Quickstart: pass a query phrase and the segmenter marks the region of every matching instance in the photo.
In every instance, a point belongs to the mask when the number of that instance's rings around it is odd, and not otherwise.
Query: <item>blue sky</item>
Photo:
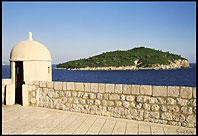
[[[2,2],[2,60],[8,62],[11,49],[16,44],[28,38],[28,32],[32,32],[33,36],[33,40],[40,42],[46,46],[51,53],[52,59],[52,63],[55,64],[77,59],[90,57],[107,51],[126,50],[136,47],[143,46],[173,53],[178,54],[188,59],[192,63],[196,62],[196,2]]]

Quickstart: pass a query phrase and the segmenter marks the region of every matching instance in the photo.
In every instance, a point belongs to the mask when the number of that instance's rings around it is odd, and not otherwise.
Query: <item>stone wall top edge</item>
[[[11,84],[11,79],[2,79],[2,85]]]
[[[107,84],[122,85],[128,85],[132,86],[130,85],[137,86],[149,86],[156,87],[154,86],[161,87],[184,87],[195,88],[197,87],[185,86],[167,86],[163,85],[165,86],[159,85],[154,85],[140,84],[124,84],[118,83],[120,84],[114,83],[103,83],[89,82],[80,82],[66,81],[41,81],[44,82],[60,82],[64,83],[62,82],[71,83],[84,83],[88,84],[86,83],[90,84],[88,83],[93,84]],[[11,79],[2,79],[2,83],[3,85],[3,80],[10,80],[11,82]],[[39,82],[41,82],[40,80]]]

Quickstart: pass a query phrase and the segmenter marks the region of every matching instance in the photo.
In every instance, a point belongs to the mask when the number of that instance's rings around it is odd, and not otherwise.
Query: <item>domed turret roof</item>
[[[21,42],[15,45],[12,49],[10,55],[10,61],[16,61],[33,60],[38,60],[51,61],[51,56],[49,51],[45,46],[40,43],[36,41],[32,40],[32,34],[33,33],[29,32],[29,39]]]

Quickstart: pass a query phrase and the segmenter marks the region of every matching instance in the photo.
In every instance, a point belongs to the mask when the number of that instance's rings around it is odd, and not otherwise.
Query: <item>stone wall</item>
[[[28,105],[32,106],[36,106],[49,108],[69,111],[76,112],[80,112],[89,114],[93,114],[105,116],[111,116],[113,117],[131,119],[159,123],[196,128],[196,87],[163,86],[139,85],[113,84],[89,83],[61,82],[53,82],[35,81],[33,82],[29,82],[25,84],[28,91]]]
[[[5,98],[6,92],[6,90],[11,83],[11,79],[2,79],[2,104],[5,104],[5,99],[6,97]]]

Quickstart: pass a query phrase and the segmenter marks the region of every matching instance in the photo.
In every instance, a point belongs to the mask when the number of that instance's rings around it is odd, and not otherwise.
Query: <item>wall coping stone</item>
[[[11,79],[2,79],[2,85],[12,84],[11,83]]]

